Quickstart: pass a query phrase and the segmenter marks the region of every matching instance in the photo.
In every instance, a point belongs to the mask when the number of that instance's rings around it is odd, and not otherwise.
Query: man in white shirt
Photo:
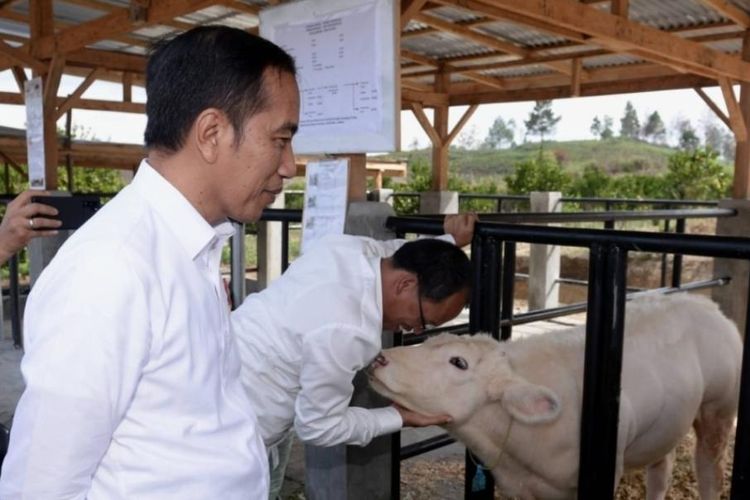
[[[450,235],[441,237],[449,240],[427,238],[407,243],[403,240],[378,241],[364,237],[338,235],[322,238],[295,261],[284,274],[263,291],[249,296],[231,315],[231,328],[238,341],[243,384],[256,410],[262,435],[268,447],[272,471],[271,499],[275,499],[282,485],[292,426],[302,441],[321,446],[341,444],[367,445],[374,437],[399,430],[403,425],[418,426],[447,423],[448,416],[423,416],[396,406],[374,409],[349,407],[353,391],[352,380],[357,371],[367,366],[381,351],[381,334],[384,329],[421,331],[427,324],[438,325],[455,318],[467,303],[471,276],[469,260]],[[459,245],[469,243],[476,216],[465,214],[446,218],[445,226]]]
[[[229,330],[229,317],[219,271],[221,248],[233,231],[229,220],[254,221],[281,190],[283,179],[296,171],[290,142],[298,123],[299,99],[293,59],[276,45],[241,30],[223,27],[195,28],[154,49],[147,66],[148,122],[144,138],[149,152],[133,181],[67,241],[33,287],[25,313],[26,352],[22,365],[26,388],[15,413],[9,450],[0,479],[0,498],[117,500],[258,499],[268,495],[268,471],[266,454],[253,411],[239,380],[239,357]]]

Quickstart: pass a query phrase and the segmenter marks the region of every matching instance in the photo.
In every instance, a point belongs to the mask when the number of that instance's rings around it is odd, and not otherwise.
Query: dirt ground
[[[463,498],[463,475],[464,471],[463,456],[430,461],[412,459],[401,465],[401,498],[411,500],[453,500]],[[667,496],[667,500],[695,500],[699,499],[692,463],[692,449],[694,445],[694,438],[691,432],[678,447],[672,485]],[[625,475],[616,493],[616,500],[641,500],[645,498],[645,490],[644,475],[642,471],[633,471]],[[727,466],[725,473],[724,489],[721,496],[722,500],[728,498],[731,478],[731,467]],[[730,463],[733,455],[733,445],[727,448],[725,463]],[[495,500],[511,500],[496,492]],[[734,435],[731,440],[733,444]]]

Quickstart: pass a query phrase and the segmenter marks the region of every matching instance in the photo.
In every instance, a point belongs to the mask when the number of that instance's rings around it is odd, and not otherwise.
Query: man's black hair
[[[393,266],[397,269],[401,269],[414,273],[419,281],[420,295],[424,298],[438,302],[460,291],[470,292],[472,274],[470,261],[464,252],[456,246],[443,240],[431,238],[424,238],[405,243],[393,254],[392,259]]]
[[[295,62],[290,55],[272,42],[238,29],[221,26],[206,26],[192,29],[173,38],[157,43],[151,51],[146,70],[147,124],[144,138],[147,147],[176,152],[184,145],[185,139],[197,116],[207,108],[217,108],[225,113],[234,128],[239,144],[245,121],[268,105],[262,78],[267,67],[296,76]]]

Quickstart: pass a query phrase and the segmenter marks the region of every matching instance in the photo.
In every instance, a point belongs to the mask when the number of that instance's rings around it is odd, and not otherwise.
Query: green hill
[[[593,163],[604,168],[606,172],[613,174],[626,173],[659,173],[666,169],[668,157],[674,153],[675,149],[665,146],[624,139],[592,140],[568,141],[563,142],[549,141],[544,144],[545,154],[553,154],[567,171],[572,173],[580,171],[586,164]],[[512,172],[515,164],[534,157],[539,154],[539,143],[527,143],[510,148],[498,150],[467,150],[453,147],[450,152],[449,163],[451,172],[467,179],[475,179],[489,177],[502,177]],[[429,163],[431,158],[431,149],[409,151],[388,155],[388,158],[406,161],[422,158]]]

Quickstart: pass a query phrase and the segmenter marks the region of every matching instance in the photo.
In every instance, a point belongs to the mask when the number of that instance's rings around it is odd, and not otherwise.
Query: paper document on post
[[[348,171],[349,159],[309,162],[306,167],[306,183],[302,226],[301,254],[314,241],[328,234],[342,234],[344,230],[347,204]]]

